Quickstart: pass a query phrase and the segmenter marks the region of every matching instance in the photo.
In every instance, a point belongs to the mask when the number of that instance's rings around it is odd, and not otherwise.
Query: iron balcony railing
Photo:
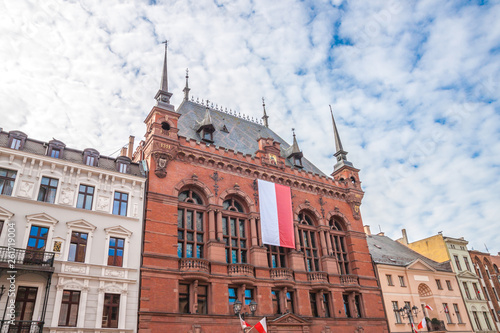
[[[53,267],[55,253],[36,250],[23,249],[0,246],[0,263],[7,263],[9,266],[9,268],[13,268],[17,265],[24,265],[44,267],[50,268]]]
[[[43,330],[43,322],[37,321],[16,321],[12,322],[8,321],[1,321],[1,328],[0,332],[3,333],[41,333]]]

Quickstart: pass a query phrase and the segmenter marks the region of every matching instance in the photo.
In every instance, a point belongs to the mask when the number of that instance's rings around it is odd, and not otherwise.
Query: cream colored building
[[[495,327],[495,323],[490,312],[487,299],[483,295],[482,287],[479,278],[476,274],[467,246],[468,242],[463,237],[459,238],[446,237],[440,234],[434,236],[410,243],[407,242],[407,238],[405,234],[403,236],[403,243],[406,242],[408,247],[423,255],[439,262],[450,261],[461,291],[474,332],[489,333],[498,332]]]
[[[411,332],[410,318],[403,316],[399,310],[407,304],[411,308],[416,307],[411,319],[417,326],[425,316],[432,320],[426,324],[432,332],[473,332],[455,275],[451,268],[449,262],[438,263],[415,252],[403,245],[383,235],[373,235],[367,234],[367,239],[370,252],[375,265],[383,295],[384,304],[390,332],[394,333]],[[428,309],[426,305],[433,309]]]
[[[1,223],[0,244],[0,265],[2,281],[6,281],[6,275],[15,275],[11,293],[8,289],[0,300],[0,308],[2,312],[2,332],[7,329],[10,309],[7,305],[15,300],[15,307],[12,311],[16,332],[39,332],[42,327],[44,332],[136,332],[139,291],[139,276],[142,233],[145,177],[141,175],[138,164],[132,163],[129,157],[121,156],[115,159],[100,155],[96,149],[75,150],[67,147],[58,140],[43,142],[28,138],[24,133],[17,131],[6,132],[0,131],[0,219]],[[9,262],[11,254],[15,254],[15,263]],[[130,150],[134,142],[129,142]]]

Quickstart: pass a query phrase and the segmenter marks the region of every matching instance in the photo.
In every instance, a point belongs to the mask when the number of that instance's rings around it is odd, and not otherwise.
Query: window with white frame
[[[68,261],[79,262],[87,262],[91,252],[92,235],[96,227],[90,223],[84,220],[78,220],[76,221],[67,222],[68,234],[66,242],[69,245],[66,251],[66,256]]]
[[[129,248],[129,242],[132,232],[120,226],[117,226],[104,229],[106,234],[106,255],[104,256],[104,260],[103,265],[113,266],[118,267],[127,267],[128,254]]]

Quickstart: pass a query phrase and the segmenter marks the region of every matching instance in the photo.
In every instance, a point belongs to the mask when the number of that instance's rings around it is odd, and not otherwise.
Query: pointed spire
[[[187,67],[186,70],[186,82],[184,90],[183,88],[184,94],[184,100],[189,100],[189,93],[190,89],[188,85],[189,73],[189,71]]]
[[[295,130],[296,129],[292,128],[293,135],[293,139],[292,152],[290,153],[295,154],[301,153],[296,139]]]
[[[161,80],[160,87],[155,97],[157,101],[157,106],[169,110],[174,111],[173,107],[170,103],[170,98],[173,94],[168,91],[168,84],[167,61],[167,57],[168,43],[169,42],[165,41],[165,52],[164,59],[162,76]]]
[[[342,145],[338,131],[336,126],[331,105],[330,104],[330,109],[331,113],[333,128],[335,141],[336,153],[334,154],[335,158],[336,156],[337,162],[334,167],[334,171],[336,171],[345,165],[353,167],[352,163],[348,161],[346,156],[349,152],[344,151]]]
[[[268,118],[269,118],[266,113],[264,97],[262,97],[263,107],[263,114],[264,114],[262,118],[264,122],[264,126],[268,128],[269,127],[268,122]]]
[[[204,118],[201,122],[198,123],[200,128],[207,126],[213,126],[213,125],[209,108],[207,105],[205,113]]]
[[[293,145],[289,148],[288,149],[287,158],[291,159],[292,164],[296,167],[301,168],[303,167],[302,162],[303,153],[301,152],[296,139],[295,130],[296,129],[292,128],[293,136]]]

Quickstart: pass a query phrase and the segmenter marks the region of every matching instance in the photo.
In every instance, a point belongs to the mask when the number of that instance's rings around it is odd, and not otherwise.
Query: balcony
[[[35,321],[16,321],[12,324],[8,321],[2,321],[0,333],[41,333],[43,330],[43,322]]]
[[[308,272],[307,275],[308,281],[312,283],[318,283],[322,284],[323,283],[327,284],[328,282],[327,273],[325,272]]]
[[[340,278],[340,283],[343,285],[357,285],[359,284],[358,279],[358,277],[354,275],[341,275]]]
[[[442,332],[446,331],[446,329],[444,321],[433,318],[431,321],[427,322],[427,328],[429,332]]]
[[[271,279],[276,280],[292,280],[294,279],[292,270],[287,268],[272,268],[270,273]]]
[[[180,265],[180,270],[184,272],[196,272],[209,273],[209,263],[207,260],[196,258],[181,258],[179,263]]]
[[[252,265],[246,264],[229,264],[228,267],[228,275],[231,276],[243,276],[254,277],[254,268]]]
[[[55,253],[51,252],[5,247],[1,246],[0,249],[0,267],[12,269],[17,269],[32,270],[53,272],[54,268],[53,266]]]

